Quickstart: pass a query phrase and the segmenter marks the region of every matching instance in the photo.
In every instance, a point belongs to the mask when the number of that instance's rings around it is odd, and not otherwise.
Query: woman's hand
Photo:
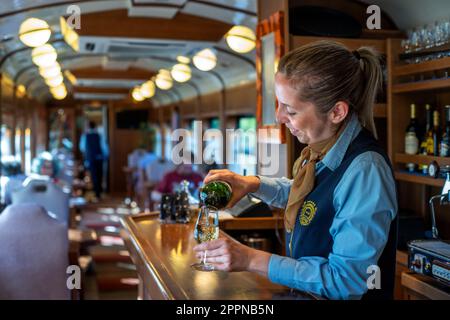
[[[263,275],[267,275],[268,265],[271,253],[257,250],[244,245],[235,240],[222,236],[218,239],[202,243],[194,247],[194,249],[196,256],[199,260],[203,259],[206,249],[206,263],[214,264],[215,270],[228,271],[247,271],[256,272]]]
[[[218,170],[210,170],[204,180],[205,184],[211,181],[218,180],[226,181],[231,185],[232,189],[232,196],[230,201],[227,206],[228,209],[233,206],[248,193],[255,192],[258,190],[260,183],[260,179],[255,176],[243,176],[226,169],[222,169]]]

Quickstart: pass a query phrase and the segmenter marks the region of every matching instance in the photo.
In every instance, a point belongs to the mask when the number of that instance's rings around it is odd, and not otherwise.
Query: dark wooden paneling
[[[178,104],[180,112],[180,116],[184,119],[191,118],[196,118],[197,116],[197,111],[196,113],[197,107],[197,99],[195,98],[190,98],[192,99],[182,101]]]
[[[255,115],[256,111],[256,85],[254,82],[248,84],[229,89],[226,92],[226,99],[225,114],[229,115],[250,114]]]
[[[138,38],[168,39],[183,40],[204,41],[219,42],[223,36],[232,26],[230,24],[202,17],[179,13],[172,19],[137,17],[129,17],[126,9],[115,10],[83,14],[81,15],[82,27],[78,32],[80,36],[96,36]]]
[[[130,68],[126,70],[106,70],[99,66],[95,66],[97,67],[83,68],[70,70],[75,77],[80,78],[108,79],[137,79],[148,80],[156,74],[148,70],[134,68]]]
[[[199,117],[203,118],[218,117],[220,116],[220,109],[222,101],[221,92],[219,91],[220,92],[216,92],[205,95],[201,97],[201,103],[199,111]]]

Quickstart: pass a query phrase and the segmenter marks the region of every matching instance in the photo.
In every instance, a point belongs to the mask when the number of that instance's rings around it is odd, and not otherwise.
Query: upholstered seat
[[[70,195],[55,184],[49,179],[27,179],[24,183],[22,188],[12,193],[12,204],[33,203],[40,205],[56,217],[60,221],[68,225],[69,221],[69,201]]]
[[[68,235],[67,226],[48,215],[44,208],[35,204],[19,204],[8,206],[0,215],[0,299],[70,299],[70,294],[66,283],[69,275],[65,273],[68,266]]]

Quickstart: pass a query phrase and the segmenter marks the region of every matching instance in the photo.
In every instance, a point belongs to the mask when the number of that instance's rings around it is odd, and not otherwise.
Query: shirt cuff
[[[272,254],[269,260],[268,269],[268,276],[269,280],[275,283],[286,285],[287,283],[287,279],[291,280],[294,279],[295,261],[291,259],[274,254]]]
[[[273,194],[273,184],[271,181],[271,179],[264,176],[261,176],[257,175],[260,181],[260,183],[259,187],[257,191],[250,194],[258,198],[263,199],[268,195]]]

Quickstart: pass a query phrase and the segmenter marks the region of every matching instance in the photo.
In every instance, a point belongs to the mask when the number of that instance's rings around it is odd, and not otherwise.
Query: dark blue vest
[[[305,199],[304,203],[297,216],[292,242],[292,257],[296,259],[309,256],[318,256],[326,258],[331,253],[333,244],[333,239],[329,231],[336,214],[336,211],[333,205],[333,195],[335,189],[348,167],[357,156],[365,152],[372,151],[376,152],[382,155],[388,165],[392,168],[390,161],[386,154],[373,137],[370,132],[363,128],[355,139],[351,142],[341,163],[335,171],[332,171],[326,167],[316,176],[314,189]],[[397,217],[391,224],[388,241],[378,262],[378,265],[381,271],[381,289],[368,290],[363,298],[382,299],[392,299],[395,277],[396,253],[397,231]],[[289,246],[291,233],[286,233],[286,251],[289,256],[290,252]]]
[[[92,163],[97,160],[102,160],[103,156],[101,148],[100,138],[99,134],[95,132],[91,132],[86,134],[86,160]]]

